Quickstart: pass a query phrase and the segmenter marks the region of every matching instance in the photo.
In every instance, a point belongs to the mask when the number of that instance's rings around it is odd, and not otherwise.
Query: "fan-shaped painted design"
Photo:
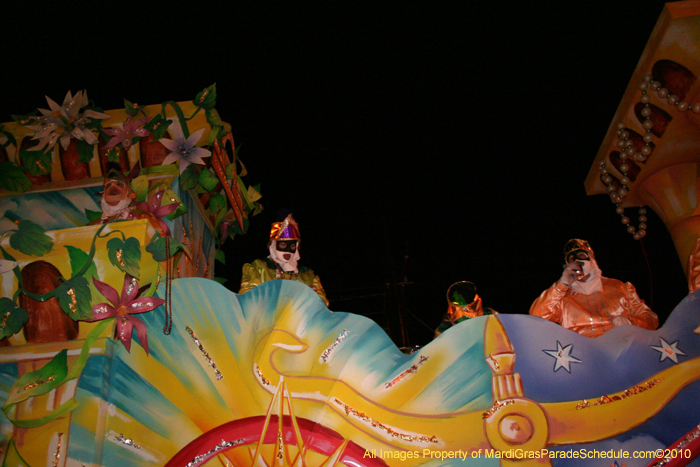
[[[403,355],[375,323],[357,315],[329,311],[311,289],[294,281],[271,281],[239,296],[206,279],[182,279],[172,283],[173,326],[171,335],[163,334],[163,314],[157,311],[140,315],[147,324],[150,357],[136,344],[128,354],[120,344],[104,339],[89,361],[75,389],[80,406],[70,415],[70,426],[63,439],[68,465],[152,466],[393,465],[464,465],[460,459],[439,459],[444,455],[463,455],[474,465],[498,465],[498,453],[519,448],[523,453],[577,449],[628,450],[668,447],[700,422],[700,358],[700,337],[693,332],[700,323],[698,294],[691,295],[680,304],[663,327],[653,332],[630,326],[617,328],[598,339],[588,339],[537,317],[504,314],[473,319],[455,326],[413,355]],[[0,381],[6,389],[17,376],[16,363],[0,364]],[[676,359],[660,357],[661,340],[677,350]],[[557,360],[571,359],[568,371],[555,369]],[[554,459],[552,465],[577,465],[577,461]],[[644,465],[649,461],[628,459],[627,466]],[[3,423],[1,432],[6,438],[12,434]],[[480,458],[467,457],[481,448]]]

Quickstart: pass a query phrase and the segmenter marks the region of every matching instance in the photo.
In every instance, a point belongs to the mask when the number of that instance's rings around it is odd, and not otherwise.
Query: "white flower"
[[[193,133],[185,140],[181,126],[179,122],[175,121],[171,126],[173,134],[173,140],[161,139],[160,141],[170,152],[163,161],[161,165],[168,165],[180,161],[180,174],[184,171],[190,163],[194,163],[204,165],[203,158],[211,156],[211,151],[201,148],[195,146],[204,132],[203,128]]]
[[[43,116],[32,118],[42,124],[28,127],[36,131],[33,140],[39,140],[38,144],[28,150],[35,151],[41,150],[48,151],[60,140],[61,145],[65,150],[70,143],[71,138],[83,140],[92,145],[97,144],[97,139],[90,129],[84,127],[85,124],[90,123],[92,119],[107,119],[111,117],[106,114],[87,109],[81,115],[80,110],[88,104],[86,91],[80,91],[73,96],[68,91],[61,106],[47,96],[46,97],[50,110],[44,109],[38,109]]]

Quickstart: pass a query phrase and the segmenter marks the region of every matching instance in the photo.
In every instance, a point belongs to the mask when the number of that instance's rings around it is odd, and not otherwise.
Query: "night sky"
[[[123,98],[143,105],[190,100],[206,86],[217,83],[219,114],[228,122],[249,174],[243,179],[249,184],[261,183],[265,212],[252,219],[249,233],[226,243],[227,264],[217,264],[216,275],[228,278],[227,286],[237,292],[242,264],[265,256],[269,228],[279,209],[290,209],[301,226],[301,264],[313,268],[321,277],[333,310],[367,314],[388,327],[396,343],[425,345],[446,309],[445,292],[457,280],[475,281],[485,305],[504,313],[526,313],[537,295],[561,276],[563,243],[574,237],[589,239],[604,275],[635,283],[639,293],[664,320],[687,291],[681,266],[664,225],[650,209],[648,235],[639,243],[628,234],[606,195],[586,196],[583,183],[647,41],[664,5],[661,1],[611,1],[601,5],[569,1],[556,2],[322,2],[312,1],[207,3],[191,1],[185,6],[96,2],[40,6],[24,1],[2,17],[4,94],[0,102],[1,121],[46,105],[44,94],[60,102],[67,91],[88,90],[88,96],[104,109],[123,108]],[[398,310],[404,318],[405,336],[397,331]]]

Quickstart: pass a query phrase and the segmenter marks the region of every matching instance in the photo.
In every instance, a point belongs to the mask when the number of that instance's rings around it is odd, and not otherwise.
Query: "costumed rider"
[[[281,279],[294,280],[304,283],[313,289],[328,307],[329,303],[319,278],[311,269],[297,265],[300,259],[299,248],[300,240],[299,227],[290,213],[280,222],[273,222],[268,247],[270,254],[266,259],[259,259],[243,265],[243,269],[241,285],[239,292],[241,294],[269,280]]]
[[[561,278],[545,291],[535,300],[530,309],[529,314],[552,321],[580,334],[589,337],[597,337],[609,331],[614,327],[630,324],[652,330],[658,328],[658,317],[637,294],[634,286],[630,283],[602,276],[602,272],[598,266],[593,251],[587,241],[579,239],[571,239],[566,244],[564,250],[565,265]]]
[[[460,322],[479,316],[497,314],[496,311],[490,308],[484,308],[480,297],[476,292],[476,286],[472,282],[466,281],[453,283],[448,289],[447,294],[448,309],[441,323],[435,331],[434,339],[449,328]]]

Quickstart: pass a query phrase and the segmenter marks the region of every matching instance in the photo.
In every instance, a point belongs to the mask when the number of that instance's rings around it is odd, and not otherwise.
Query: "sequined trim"
[[[490,417],[503,407],[514,403],[516,402],[512,399],[507,399],[509,400],[501,401],[495,401],[492,407],[487,411],[482,414],[482,419],[485,419]]]
[[[186,330],[191,336],[195,343],[199,349],[203,354],[208,363],[214,370],[217,380],[223,379],[223,375],[220,372],[215,363],[208,354],[199,340],[192,329],[187,325]]]
[[[130,282],[126,289],[126,295],[129,296],[133,291],[134,287],[138,286],[136,279],[132,277]],[[121,264],[124,265],[122,261],[121,260],[121,250],[118,250],[118,252],[117,256],[120,261]]]
[[[106,305],[103,305],[95,310],[95,312],[99,314],[104,313],[106,313],[108,310]]]
[[[413,365],[389,382],[385,383],[385,388],[387,389],[393,386],[402,380],[406,376],[411,373],[415,373],[418,371],[418,367],[427,360],[430,358],[426,356],[421,355],[418,363]]]
[[[489,356],[490,361],[492,362],[495,370],[497,370],[497,371],[501,369],[500,365],[498,361],[494,356],[493,353],[490,353]]]
[[[140,445],[136,444],[133,439],[127,438],[125,438],[123,434],[120,433],[120,435],[114,437],[115,440],[129,446],[133,446],[136,449],[141,449]]]
[[[18,390],[18,393],[25,392],[23,391],[29,390],[47,383],[53,382],[55,380],[53,375],[48,377],[48,378],[29,384]]]
[[[77,309],[77,302],[74,289],[70,288],[71,289],[68,289],[67,293],[70,297],[71,301],[69,306],[71,313],[75,313]]]
[[[334,397],[333,402],[340,406],[345,411],[346,415],[352,415],[360,419],[369,424],[373,427],[381,429],[393,437],[399,438],[402,440],[412,442],[422,442],[439,443],[437,436],[418,435],[412,435],[398,432],[395,430],[383,424],[363,413],[356,410]]]
[[[685,436],[676,446],[671,449],[667,449],[663,451],[670,453],[668,455],[650,465],[650,467],[661,467],[665,465],[675,458],[680,456],[675,455],[685,448],[689,444],[696,439],[700,438],[700,425],[698,425]],[[672,453],[675,456],[671,456]]]
[[[640,393],[652,388],[664,380],[659,378],[655,378],[641,385],[636,385],[628,389],[626,389],[619,395],[610,396],[604,395],[591,403],[585,399],[576,405],[576,410],[580,410],[591,406],[595,406],[607,404],[628,398],[629,397]]]
[[[64,434],[59,432],[58,437],[58,442],[55,454],[54,455],[54,459],[52,463],[52,467],[58,467],[59,463],[60,463],[60,459],[62,448],[62,443]]]
[[[261,370],[259,366],[256,363],[255,368],[255,370],[262,384],[266,386],[271,384],[269,380],[266,379]]]
[[[139,302],[132,302],[130,306],[134,308],[148,307],[152,307],[154,306],[153,302],[147,302],[143,303]]]
[[[116,252],[116,258],[121,266],[125,266],[125,263],[122,258],[122,253],[123,253],[122,249],[118,249]]]
[[[330,346],[321,354],[320,360],[324,363],[326,363],[328,359],[333,352],[340,343],[348,335],[349,331],[345,328],[342,333],[338,337],[331,346]]]
[[[10,315],[10,313],[9,311],[4,314],[1,324],[0,322],[0,329],[4,330],[7,324],[7,320]]]
[[[222,440],[221,443],[210,450],[202,454],[198,455],[191,461],[185,467],[194,467],[207,458],[213,454],[219,451],[235,446],[242,444],[244,440],[242,439],[238,439],[235,441],[228,441]]]
[[[281,461],[284,457],[283,452],[283,448],[284,448],[282,436],[280,432],[278,432],[278,446],[277,459]]]

